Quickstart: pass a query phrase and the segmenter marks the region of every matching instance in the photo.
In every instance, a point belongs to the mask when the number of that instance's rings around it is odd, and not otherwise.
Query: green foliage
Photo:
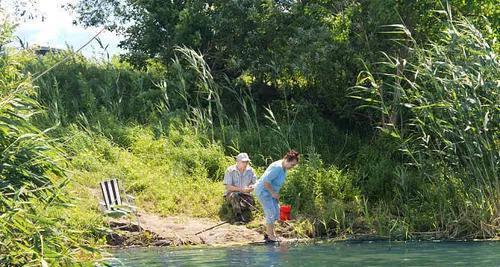
[[[69,180],[65,177],[64,164],[60,152],[53,145],[53,140],[33,125],[31,118],[40,110],[38,103],[33,99],[34,89],[29,76],[23,75],[21,71],[22,66],[19,61],[8,52],[0,50],[0,151],[2,151],[0,158],[0,264],[7,266],[37,266],[49,264],[55,266],[71,265],[77,262],[80,257],[98,252],[94,247],[95,243],[93,238],[88,239],[84,238],[85,234],[78,231],[78,227],[68,228],[69,222],[63,217],[68,216],[65,209],[71,203],[64,190]],[[2,42],[9,41],[10,25],[3,24],[0,34]]]
[[[454,14],[461,14],[471,18],[490,41],[498,38],[499,32],[498,6],[494,0],[482,1],[438,1],[434,0],[414,1],[381,0],[311,1],[271,1],[267,0],[215,1],[186,1],[165,3],[161,1],[139,1],[93,0],[77,2],[73,7],[80,16],[79,21],[88,27],[103,24],[125,34],[126,38],[120,45],[128,51],[124,58],[136,66],[145,67],[150,58],[160,59],[167,66],[176,56],[176,47],[185,47],[198,51],[205,56],[208,65],[213,69],[216,79],[223,79],[226,74],[231,79],[246,79],[259,105],[265,106],[271,99],[307,98],[331,119],[349,125],[366,123],[368,119],[355,111],[356,102],[345,98],[347,88],[355,83],[357,74],[363,69],[361,62],[377,62],[381,60],[380,50],[390,54],[401,54],[399,46],[388,39],[384,32],[384,25],[404,23],[418,41],[438,40],[444,26],[442,22],[443,16],[436,11],[446,9],[448,2]]]
[[[0,191],[0,262],[5,265],[69,265],[99,257],[92,248],[101,243],[106,230],[103,216],[97,211],[98,182],[114,177],[124,182],[127,191],[137,196],[137,205],[147,211],[166,215],[217,216],[223,200],[221,179],[225,170],[234,161],[228,156],[247,151],[259,171],[290,148],[301,150],[305,159],[289,175],[282,192],[282,201],[291,204],[297,221],[294,230],[296,235],[333,236],[362,232],[401,238],[417,237],[417,232],[439,232],[446,238],[498,237],[498,144],[499,137],[498,76],[498,9],[493,1],[449,1],[449,7],[438,1],[353,0],[343,1],[134,1],[79,1],[76,7],[85,25],[107,24],[128,36],[121,44],[128,51],[121,62],[116,58],[106,62],[92,61],[70,51],[38,57],[27,51],[19,52],[0,50]],[[29,74],[40,73],[66,56],[71,59],[31,84]],[[5,26],[0,36],[2,50],[12,28]],[[451,19],[451,13],[469,18],[478,29],[466,20]],[[47,132],[38,130],[59,125]],[[358,86],[349,90],[358,78]],[[435,11],[449,8],[448,12]]]
[[[442,206],[454,211],[444,212],[447,216],[460,220],[465,212],[478,232],[472,232],[473,227],[462,230],[473,236],[491,234],[498,225],[499,182],[498,178],[499,162],[498,142],[500,130],[498,125],[499,117],[498,89],[499,63],[492,45],[485,40],[477,29],[465,19],[453,21],[449,13],[449,26],[440,34],[441,40],[423,46],[407,35],[410,46],[406,48],[409,52],[408,58],[386,56],[387,60],[382,63],[386,69],[379,77],[367,71],[361,74],[358,92],[367,103],[378,111],[382,121],[381,131],[396,142],[405,157],[405,161],[421,173],[425,181],[419,191],[423,197],[422,201],[429,201],[428,197],[438,197],[444,190],[448,200],[460,196],[455,201]],[[395,32],[405,36],[408,32],[404,26],[395,26]],[[466,206],[482,206],[475,215]],[[488,227],[478,227],[481,221],[488,221]],[[443,189],[441,183],[447,184]]]
[[[401,167],[402,163],[398,163],[398,159],[397,146],[388,138],[379,138],[365,145],[359,149],[356,160],[356,183],[360,188],[365,196],[369,199],[374,201],[381,199],[389,201],[393,198],[394,190],[396,186],[396,170]]]
[[[361,208],[361,196],[358,189],[354,186],[352,177],[344,171],[339,170],[332,166],[326,167],[317,154],[311,154],[307,160],[300,163],[300,165],[288,175],[283,191],[281,194],[284,202],[292,205],[294,214],[305,217],[310,220],[322,223],[328,234],[337,234],[351,232],[356,217],[360,215]]]
[[[127,191],[136,197],[136,205],[149,211],[167,215],[180,214],[203,217],[216,217],[222,201],[223,188],[221,181],[225,171],[232,161],[225,156],[220,146],[208,143],[199,136],[192,133],[190,128],[176,129],[171,129],[168,135],[156,138],[150,128],[136,127],[125,127],[125,131],[130,142],[129,146],[124,148],[117,145],[104,135],[91,131],[83,131],[74,126],[68,129],[71,137],[67,142],[67,149],[73,155],[70,159],[74,167],[74,179],[83,185],[90,188],[97,188],[100,181],[114,177],[124,182]]]
[[[32,54],[26,53],[25,71],[32,73],[39,73],[70,54],[71,60],[67,61],[36,81],[39,103],[45,107],[47,112],[43,124],[51,124],[60,123],[64,125],[74,122],[82,114],[93,122],[95,117],[104,112],[112,113],[118,120],[133,120],[145,123],[152,112],[156,112],[157,105],[161,102],[162,93],[155,84],[160,79],[153,64],[150,72],[140,72],[134,69],[128,64],[119,62],[115,59],[106,63],[100,63],[87,60],[81,55],[68,51],[63,53],[52,54],[39,58]]]

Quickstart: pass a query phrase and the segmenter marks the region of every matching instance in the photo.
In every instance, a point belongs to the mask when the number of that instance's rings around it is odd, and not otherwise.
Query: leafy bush
[[[361,210],[361,197],[359,192],[353,184],[353,180],[352,176],[343,171],[339,170],[333,166],[325,166],[317,154],[311,154],[308,159],[300,163],[298,167],[290,172],[286,180],[283,190],[281,194],[284,202],[292,205],[292,210],[296,216],[303,217],[325,224],[326,230],[339,232],[352,230],[352,225]]]

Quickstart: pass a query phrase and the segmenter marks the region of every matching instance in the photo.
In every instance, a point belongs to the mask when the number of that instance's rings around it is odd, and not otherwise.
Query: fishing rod
[[[239,198],[246,203],[250,207],[254,209],[254,211],[259,211],[259,209],[258,209],[253,205],[250,203],[244,198]]]
[[[207,228],[196,233],[194,234],[197,235],[210,230],[225,224],[229,222],[228,221],[224,221],[220,223],[211,227]]]
[[[228,221],[224,221],[220,223],[195,233],[195,235],[197,235],[210,230],[228,223]],[[239,199],[246,203],[249,207],[253,208],[255,211],[259,211],[255,206],[250,203],[245,199],[243,198],[241,198]]]

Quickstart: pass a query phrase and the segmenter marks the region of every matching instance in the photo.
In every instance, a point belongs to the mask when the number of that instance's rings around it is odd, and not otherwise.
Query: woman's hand
[[[274,192],[270,194],[272,195],[271,196],[277,200],[279,200],[279,194]]]

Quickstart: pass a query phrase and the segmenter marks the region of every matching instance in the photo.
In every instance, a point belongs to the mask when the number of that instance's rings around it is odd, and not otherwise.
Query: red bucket
[[[290,215],[291,211],[291,205],[281,205],[280,208],[280,220],[282,221],[286,221],[291,219]]]

